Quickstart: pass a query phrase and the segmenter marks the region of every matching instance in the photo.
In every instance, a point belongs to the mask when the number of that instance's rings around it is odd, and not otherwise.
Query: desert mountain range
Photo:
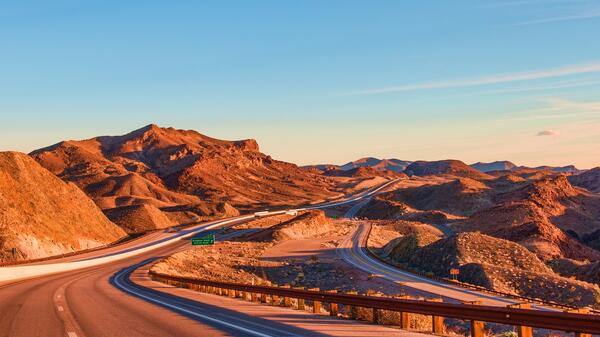
[[[450,224],[456,232],[481,232],[496,237],[511,240],[519,243],[536,253],[544,261],[560,258],[570,258],[580,260],[600,260],[599,248],[592,243],[600,231],[600,195],[589,190],[571,185],[566,175],[558,174],[538,179],[527,179],[519,176],[507,175],[496,177],[480,177],[476,179],[468,177],[453,177],[445,176],[446,180],[431,180],[420,178],[419,184],[414,184],[377,196],[362,211],[360,215],[375,219],[404,219],[436,224]],[[463,171],[457,173],[464,175]]]
[[[380,159],[372,157],[365,157],[342,165],[324,164],[303,166],[306,168],[311,168],[323,171],[347,171],[362,167],[369,167],[379,171],[389,171],[409,173],[405,171],[409,165],[414,161],[395,159]],[[513,171],[517,172],[538,171],[565,173],[577,173],[582,172],[573,165],[569,165],[560,167],[546,166],[531,167],[523,166],[518,166],[512,162],[506,161],[484,162],[479,162],[469,165],[476,170],[485,173],[492,172]],[[452,162],[456,165],[465,164],[457,160],[445,160],[446,163]],[[425,163],[428,161],[415,161]]]
[[[365,158],[341,166],[329,165],[303,167],[277,160],[261,152],[255,140],[228,141],[215,139],[190,130],[179,130],[149,125],[121,136],[103,136],[84,140],[66,141],[34,151],[29,155],[11,152],[2,153],[0,169],[0,196],[2,211],[0,216],[1,252],[3,259],[33,258],[88,248],[112,242],[130,234],[211,218],[236,215],[250,210],[314,203],[336,198],[390,179],[399,179],[395,190],[377,196],[357,215],[366,218],[400,220],[445,227],[454,233],[480,232],[499,239],[512,241],[528,249],[544,262],[568,259],[575,261],[600,261],[600,168],[581,172],[572,167],[558,168],[547,167],[527,168],[507,162],[467,164],[457,160],[417,161]]]
[[[122,136],[105,136],[79,141],[66,141],[32,152],[31,156],[43,166],[64,180],[73,182],[88,194],[103,209],[143,204],[148,204],[172,212],[190,211],[199,215],[214,215],[233,207],[260,207],[308,203],[342,195],[336,188],[336,182],[331,179],[300,168],[293,164],[276,160],[260,152],[255,140],[225,141],[208,137],[194,131],[161,128],[155,125],[149,125]]]

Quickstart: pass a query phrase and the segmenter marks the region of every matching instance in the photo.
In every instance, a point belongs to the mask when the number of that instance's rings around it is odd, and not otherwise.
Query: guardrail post
[[[410,323],[410,312],[401,311],[399,312],[400,316],[400,328],[405,330],[409,330],[411,328]],[[404,295],[399,295],[401,296],[396,296],[396,298],[401,299],[410,299],[410,296]]]
[[[576,309],[569,309],[565,310],[565,312],[572,313],[589,314],[590,312],[589,308],[580,308]],[[591,337],[592,335],[593,334],[579,332],[575,332],[575,337]]]
[[[251,295],[251,301],[254,302],[258,302],[258,298],[257,293],[252,292]]]
[[[263,293],[260,296],[260,302],[263,303],[267,303],[267,294]]]
[[[330,303],[330,316],[334,316],[337,317],[339,313],[339,307],[337,303]],[[330,290],[329,293],[336,293],[339,291],[335,290]]]
[[[381,311],[379,309],[375,308],[372,309],[373,320],[373,324],[380,324],[381,320]]]
[[[434,334],[442,334],[444,329],[444,317],[434,315],[433,317],[432,315],[432,330]],[[443,298],[435,298],[431,299],[427,299],[426,301],[431,302],[443,302]]]
[[[532,327],[526,326],[517,326],[517,329],[518,337],[533,337],[533,332]],[[531,309],[531,303],[514,303],[516,304],[511,304],[507,305],[508,308],[529,309]]]
[[[381,310],[376,308],[372,308],[373,324],[380,324],[381,322]],[[374,296],[379,297],[382,295],[375,293],[371,293],[370,296]],[[370,293],[366,294],[369,295],[369,294]]]
[[[471,320],[471,337],[484,337],[484,328],[485,324],[483,321]]]
[[[305,310],[305,300],[301,298],[298,298],[297,301],[297,309],[302,311]],[[295,287],[294,289],[302,290],[306,290],[302,287]]]
[[[354,320],[357,319],[357,308],[354,306],[347,305],[344,307],[348,308],[346,310],[348,313],[349,318]],[[356,291],[348,291],[347,294],[353,295],[357,295],[359,293]]]
[[[481,321],[473,320],[472,319],[470,323],[471,327],[471,337],[484,337],[484,331],[485,323]],[[465,304],[476,305],[481,305],[482,302],[480,300],[477,300],[473,301],[464,301],[461,303]]]
[[[287,296],[284,296],[283,299],[283,305],[286,307],[291,307],[291,298]],[[289,285],[285,285],[281,287],[284,288],[291,288],[291,286]]]
[[[280,299],[278,295],[271,295],[271,305],[275,306],[279,306],[280,304]]]
[[[318,314],[321,312],[321,302],[316,300],[313,300],[313,313]],[[320,291],[320,288],[311,288],[310,291]]]

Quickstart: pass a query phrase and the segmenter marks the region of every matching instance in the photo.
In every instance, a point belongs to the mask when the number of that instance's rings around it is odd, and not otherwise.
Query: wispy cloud
[[[552,107],[556,109],[569,110],[571,111],[576,110],[583,112],[591,113],[595,113],[600,112],[600,101],[579,102],[562,98],[548,98],[544,100]]]
[[[557,136],[561,134],[557,131],[553,130],[544,130],[539,132],[535,135],[540,136]]]
[[[600,101],[593,101],[583,102],[575,101],[563,98],[554,97],[538,99],[538,101],[544,104],[544,107],[533,109],[528,109],[510,113],[500,117],[495,121],[502,122],[528,121],[535,120],[549,120],[573,118],[577,118],[581,121],[590,121],[596,119],[600,114]]]
[[[535,71],[509,73],[492,75],[485,77],[466,79],[443,81],[437,81],[403,85],[392,87],[374,88],[347,94],[348,95],[362,95],[423,90],[440,89],[489,85],[513,82],[525,81],[574,75],[600,72],[600,63],[592,63],[590,64],[574,65]]]
[[[600,10],[593,10],[589,12],[570,15],[547,18],[534,20],[518,23],[513,24],[513,26],[523,26],[540,24],[556,22],[569,21],[587,19],[600,18]]]

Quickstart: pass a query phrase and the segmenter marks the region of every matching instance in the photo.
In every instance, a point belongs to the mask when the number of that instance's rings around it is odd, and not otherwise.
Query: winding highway
[[[198,225],[177,233],[153,233],[114,247],[49,261],[0,268],[0,336],[13,337],[42,337],[65,336],[69,337],[102,336],[144,337],[151,336],[317,336],[424,336],[419,334],[346,320],[339,320],[290,310],[249,303],[242,309],[239,304],[247,302],[208,295],[171,287],[148,280],[143,271],[150,262],[189,247],[189,238],[200,233],[205,234],[215,228],[253,219],[255,215],[250,215]],[[368,197],[393,182],[346,200],[306,208],[322,208],[346,204]],[[278,214],[286,211],[279,211],[268,214]]]

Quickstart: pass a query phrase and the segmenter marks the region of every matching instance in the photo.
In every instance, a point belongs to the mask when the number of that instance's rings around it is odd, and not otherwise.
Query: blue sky
[[[365,156],[392,157],[411,160],[455,158],[470,162],[508,159],[522,165],[577,165],[584,168],[600,165],[600,42],[600,1],[568,0],[442,1],[78,1],[72,0],[0,2],[0,150],[28,151],[63,140],[124,133],[150,123],[198,131],[214,137],[228,139],[256,138],[263,151],[283,160],[299,163],[341,163]]]

